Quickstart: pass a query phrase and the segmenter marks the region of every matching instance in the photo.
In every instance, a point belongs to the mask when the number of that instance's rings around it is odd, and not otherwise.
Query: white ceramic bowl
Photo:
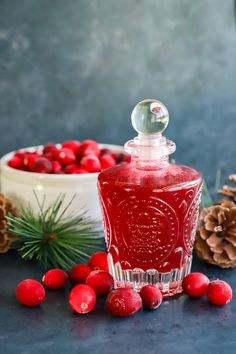
[[[95,220],[101,221],[101,214],[99,204],[97,188],[97,181],[98,173],[91,173],[76,175],[60,175],[36,173],[23,171],[12,168],[7,165],[8,160],[13,156],[14,151],[3,156],[0,161],[0,170],[1,192],[9,198],[17,208],[24,207],[30,204],[32,210],[38,212],[39,210],[37,202],[33,191],[35,190],[40,201],[46,196],[45,207],[49,205],[62,193],[66,195],[65,200],[65,204],[69,202],[75,194],[76,195],[67,212],[68,214],[76,210],[79,210],[84,207],[88,210],[88,214]],[[124,151],[122,146],[104,144],[100,144],[100,148],[108,148],[116,152],[122,152]],[[33,147],[21,149],[21,151],[27,150],[32,151],[43,147],[39,146],[37,147]]]

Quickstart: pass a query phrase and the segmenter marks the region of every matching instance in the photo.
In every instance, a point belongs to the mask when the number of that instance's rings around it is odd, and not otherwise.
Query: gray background
[[[162,100],[167,106],[171,115],[171,122],[165,134],[177,143],[178,148],[175,157],[178,162],[194,166],[204,173],[205,178],[212,186],[217,168],[223,169],[223,173],[236,172],[235,160],[236,146],[235,142],[236,128],[236,43],[234,9],[234,0],[200,0],[196,1],[182,0],[24,0],[0,0],[0,154],[20,147],[73,138],[93,138],[101,142],[121,144],[135,135],[130,124],[130,114],[133,107],[139,100],[150,97]]]

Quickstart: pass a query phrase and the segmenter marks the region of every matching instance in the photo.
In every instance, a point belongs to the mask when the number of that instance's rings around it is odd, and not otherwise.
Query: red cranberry
[[[101,148],[100,155],[102,156],[107,154],[111,155],[112,153],[112,151],[111,150],[107,148],[103,148],[102,150]]]
[[[69,297],[69,303],[72,309],[77,312],[81,314],[84,314],[89,312],[95,307],[96,303],[96,295],[93,289],[87,285],[83,284],[82,284],[75,286],[71,291]]]
[[[100,154],[100,149],[96,141],[87,139],[89,140],[84,140],[78,150],[78,157],[81,158],[85,156],[92,155],[99,156]]]
[[[140,294],[144,306],[149,309],[155,309],[159,307],[161,305],[162,301],[162,294],[158,287],[154,285],[146,285],[141,289]]]
[[[92,270],[89,266],[82,264],[80,264],[73,267],[70,272],[70,279],[73,284],[87,283],[86,282],[86,280],[88,276],[92,271]]]
[[[227,282],[220,280],[216,280],[209,283],[207,290],[207,296],[210,302],[215,305],[221,306],[226,304],[230,302],[233,296],[232,288],[231,287]]]
[[[97,296],[102,296],[106,295],[113,289],[114,285],[114,281],[112,276],[108,272],[101,270],[94,270],[96,271],[92,271],[88,276],[86,282],[87,285],[91,286],[94,290]]]
[[[91,256],[88,261],[88,266],[92,268],[94,270],[103,270],[107,272],[109,272],[108,261],[107,257],[107,253],[105,252],[97,252],[92,255]]]
[[[32,307],[40,305],[43,301],[45,297],[45,291],[42,285],[37,281],[33,279],[26,279],[19,283],[16,289],[16,296],[19,302],[24,305],[30,307]]]
[[[194,272],[186,276],[183,280],[182,285],[184,293],[185,293],[192,297],[200,297],[204,295],[205,295],[209,282],[209,280],[207,276],[202,273]]]
[[[50,144],[46,144],[43,148],[42,154],[43,152],[43,154],[52,153],[50,154],[55,155],[57,153],[58,149],[55,144],[49,143]]]
[[[45,273],[45,274],[42,279],[43,284],[49,289],[53,289],[54,290],[64,288],[66,283],[68,279],[68,275],[63,270],[59,269],[52,269]]]
[[[56,157],[58,161],[61,165],[73,164],[76,160],[76,159],[75,155],[73,151],[67,148],[60,148],[56,154]]]
[[[62,171],[62,167],[58,161],[53,161],[51,162],[52,166],[52,173],[56,174],[60,174]]]
[[[142,301],[140,296],[135,290],[128,288],[120,288],[110,292],[106,300],[106,306],[109,311],[116,316],[125,317],[132,315],[138,311],[141,307],[142,305]]]
[[[15,156],[11,158],[8,162],[8,166],[9,166],[16,169],[21,169],[22,163],[21,159],[19,157]]]
[[[83,157],[80,162],[80,167],[83,169],[87,170],[89,172],[97,172],[101,171],[101,164],[97,156],[93,155],[90,155]]]
[[[44,173],[51,173],[52,171],[52,164],[48,159],[41,157],[36,160],[31,169],[31,172]]]
[[[106,154],[100,157],[101,168],[104,169],[111,167],[116,165],[116,161],[113,157],[113,156],[109,154]]]
[[[67,148],[73,151],[75,155],[77,155],[79,147],[81,146],[81,143],[79,141],[75,140],[71,140],[69,141],[65,141],[62,145],[63,148]]]
[[[25,170],[30,171],[31,171],[32,168],[36,161],[39,159],[39,155],[37,154],[26,154],[23,160],[23,165]]]

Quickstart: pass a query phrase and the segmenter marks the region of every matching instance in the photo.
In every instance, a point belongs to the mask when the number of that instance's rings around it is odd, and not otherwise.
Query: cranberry
[[[154,285],[146,285],[141,289],[140,294],[144,306],[149,309],[155,309],[159,307],[161,305],[162,301],[162,294],[158,287]]]
[[[31,168],[31,172],[44,173],[51,173],[52,171],[52,163],[47,159],[42,157],[37,159]]]
[[[79,168],[73,169],[75,170],[71,173],[74,174],[85,174],[89,172],[82,168],[77,167]]]
[[[52,166],[52,173],[57,174],[63,173],[62,172],[62,167],[58,161],[53,161],[51,162]]]
[[[216,280],[209,283],[207,290],[207,296],[209,300],[212,304],[221,306],[226,304],[230,302],[233,296],[232,288],[231,287],[227,282],[220,280]]]
[[[87,139],[89,140],[84,140],[78,150],[78,157],[81,158],[85,156],[92,155],[94,155],[98,157],[100,154],[100,149],[96,141]]]
[[[111,150],[107,148],[104,148],[100,150],[100,155],[102,156],[107,154],[111,155],[109,154],[112,154],[112,151]]]
[[[89,172],[97,172],[101,171],[101,164],[97,156],[93,155],[90,155],[83,157],[80,162],[80,167],[83,169],[87,170]]]
[[[109,311],[113,314],[117,316],[124,317],[132,315],[138,311],[141,307],[142,305],[142,301],[140,296],[134,289],[126,288],[120,288],[110,292],[106,300],[106,306]]]
[[[71,291],[69,297],[69,303],[72,309],[77,312],[81,314],[84,314],[89,312],[95,307],[96,303],[96,295],[93,289],[87,285],[83,284],[82,284],[75,286]]]
[[[45,153],[47,154],[43,154],[42,157],[46,158],[50,161],[54,161],[55,159],[55,158],[54,154],[50,153]]]
[[[76,164],[68,164],[70,165],[66,165],[64,168],[65,173],[68,174],[73,174],[74,171],[78,169],[78,165]]]
[[[55,144],[49,143],[50,144],[46,144],[43,148],[42,154],[43,152],[43,154],[52,153],[50,154],[55,155],[57,153],[58,149]]]
[[[92,271],[92,270],[89,266],[82,264],[80,264],[73,267],[70,272],[70,278],[71,282],[75,284],[86,283],[86,280],[88,276]]]
[[[39,159],[39,155],[37,154],[26,154],[23,160],[23,165],[25,170],[30,171],[31,171],[32,168],[36,161]]]
[[[16,289],[16,296],[19,302],[24,305],[30,307],[32,307],[40,305],[43,301],[45,297],[45,291],[42,285],[37,281],[33,279],[26,279],[19,283]]]
[[[52,269],[45,273],[45,274],[42,279],[43,284],[49,289],[53,289],[54,290],[64,288],[66,283],[68,279],[68,275],[63,270],[59,269]]]
[[[106,154],[100,157],[101,168],[104,169],[111,167],[116,165],[116,161],[113,157],[113,156],[109,154]]]
[[[23,163],[24,156],[25,158],[25,153],[21,151],[17,151],[14,153],[14,157],[18,157]]]
[[[112,276],[108,272],[101,270],[94,270],[96,271],[92,271],[88,276],[86,282],[87,285],[91,286],[94,290],[97,296],[102,296],[106,295],[113,289],[114,285],[114,281]]]
[[[62,145],[63,148],[67,148],[73,151],[75,155],[77,155],[79,147],[81,146],[81,143],[79,141],[75,140],[71,140],[69,141],[65,141]]]
[[[109,272],[108,261],[107,257],[107,253],[105,252],[97,252],[92,255],[91,256],[88,261],[88,266],[92,268],[94,270],[103,270],[107,272]]]
[[[131,156],[127,154],[123,153],[118,153],[116,156],[116,161],[119,165],[119,163],[125,162],[129,163],[131,160]]]
[[[62,148],[58,150],[56,154],[56,158],[61,165],[73,164],[76,160],[76,159],[75,155],[73,151],[67,148]]]
[[[21,169],[22,164],[22,160],[19,157],[15,156],[11,158],[8,162],[8,166],[9,166],[16,169]]]
[[[209,282],[209,280],[207,276],[202,273],[194,272],[196,273],[191,273],[184,278],[182,283],[183,291],[187,294],[192,297],[200,297],[204,295],[206,293]]]

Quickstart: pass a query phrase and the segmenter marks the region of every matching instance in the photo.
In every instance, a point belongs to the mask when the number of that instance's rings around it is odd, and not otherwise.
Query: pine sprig
[[[102,233],[97,222],[93,221],[87,214],[87,212],[84,208],[76,214],[65,215],[75,196],[71,200],[63,209],[65,195],[60,195],[48,208],[44,208],[45,198],[41,204],[35,192],[39,209],[39,213],[35,214],[30,207],[26,209],[21,209],[20,216],[16,217],[12,215],[8,215],[8,227],[9,231],[17,236],[17,240],[14,243],[13,247],[17,249],[23,259],[30,260],[35,259],[39,261],[45,268],[54,267],[65,269],[69,269],[76,263],[82,263],[94,252],[103,249]]]

